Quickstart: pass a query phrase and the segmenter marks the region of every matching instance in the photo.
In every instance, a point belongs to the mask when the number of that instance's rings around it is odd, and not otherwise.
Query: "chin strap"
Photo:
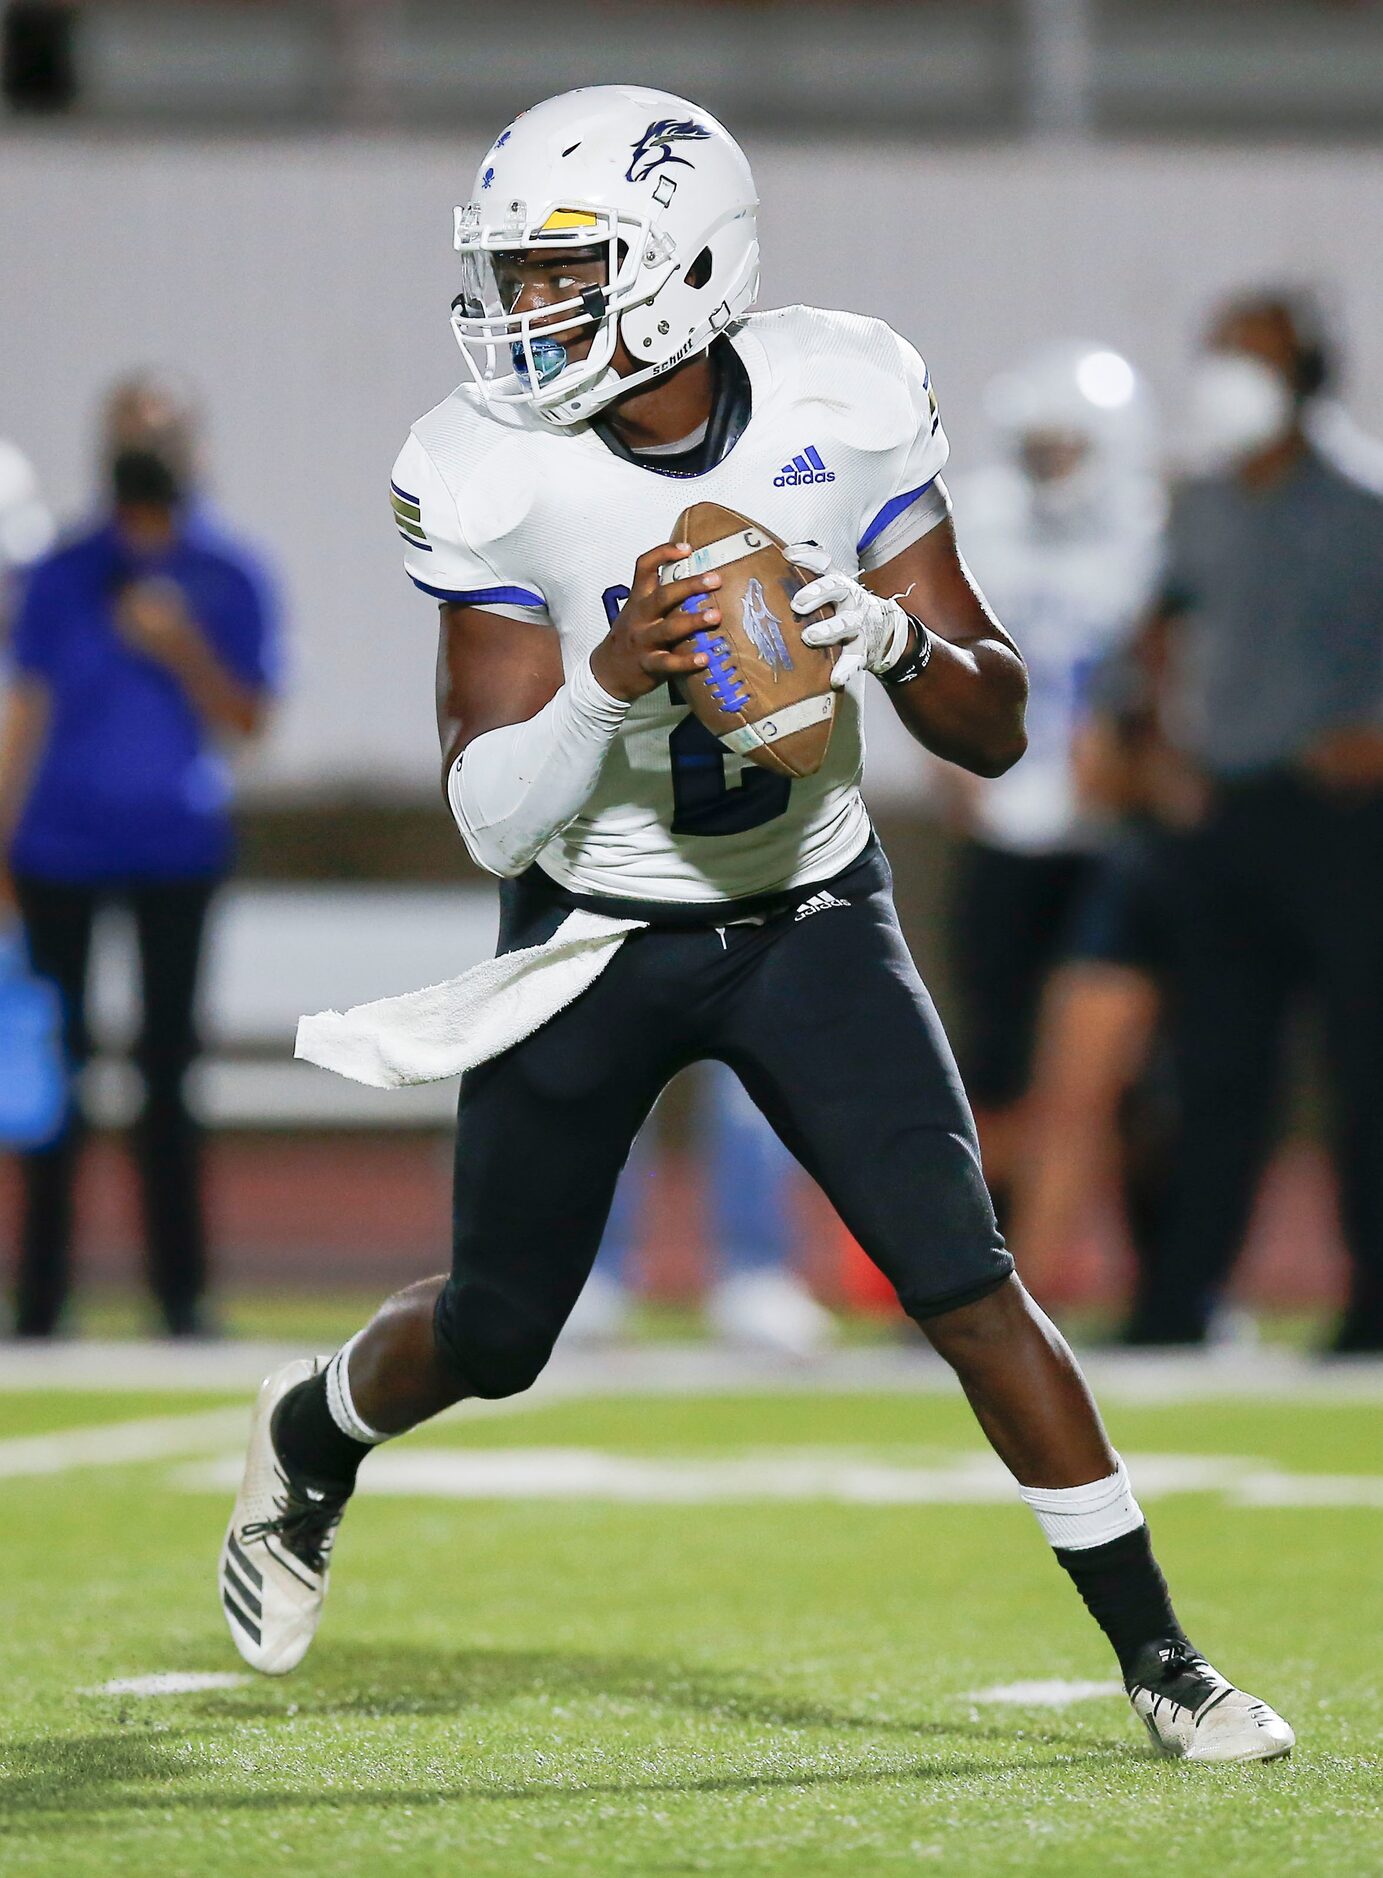
[[[537,406],[539,414],[550,423],[563,427],[592,420],[613,400],[665,374],[710,346],[718,336],[717,331],[708,331],[694,337],[676,357],[657,364],[646,365],[622,377],[611,364],[593,380],[570,397],[548,406]],[[615,338],[611,345],[611,354],[618,339],[618,315],[615,315]]]

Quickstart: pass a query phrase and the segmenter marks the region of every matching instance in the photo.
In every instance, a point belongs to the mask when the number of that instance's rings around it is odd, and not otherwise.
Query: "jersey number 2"
[[[669,749],[674,805],[671,833],[710,837],[746,832],[786,813],[791,786],[790,779],[745,762],[734,785],[726,781],[727,753],[714,734],[689,712],[670,732]],[[612,624],[630,594],[626,586],[607,587],[602,598],[608,621]]]

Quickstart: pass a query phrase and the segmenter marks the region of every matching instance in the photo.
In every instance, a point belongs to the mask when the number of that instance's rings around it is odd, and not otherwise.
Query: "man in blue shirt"
[[[136,1137],[153,1289],[171,1334],[196,1334],[207,1264],[198,1165],[198,1128],[184,1101],[184,1078],[196,1052],[194,1000],[207,911],[233,856],[226,744],[258,734],[272,687],[274,627],[262,572],[241,547],[222,536],[190,503],[196,456],[189,408],[174,389],[150,377],[119,386],[108,405],[104,453],[112,506],[107,520],[40,561],[30,575],[11,635],[12,678],[0,741],[0,842],[35,970],[57,984],[64,998],[68,1060],[74,1073],[86,1059],[85,990],[93,920],[103,902],[122,900],[133,912],[141,960],[143,1020],[137,1053],[146,1099]],[[72,1196],[82,1127],[74,1098],[67,1127],[50,1146],[23,1156],[24,1212],[14,1323],[19,1335],[50,1335],[58,1325],[69,1287]]]

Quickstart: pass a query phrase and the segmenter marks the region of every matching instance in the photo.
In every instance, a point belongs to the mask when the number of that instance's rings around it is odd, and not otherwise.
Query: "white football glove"
[[[789,560],[816,577],[792,597],[792,608],[800,615],[833,605],[834,617],[803,629],[802,640],[811,646],[838,645],[842,647],[831,672],[832,688],[844,688],[861,670],[881,674],[898,662],[907,647],[910,629],[909,617],[896,600],[876,595],[832,565],[829,554],[812,542],[790,545],[786,550]]]

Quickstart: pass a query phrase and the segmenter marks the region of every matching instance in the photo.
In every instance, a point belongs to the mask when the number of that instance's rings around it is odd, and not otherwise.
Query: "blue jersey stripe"
[[[409,503],[420,506],[420,497],[404,490],[391,479],[390,486],[393,493]]]
[[[420,589],[431,596],[453,604],[483,606],[489,604],[512,604],[546,609],[546,603],[542,594],[515,586],[504,586],[467,590],[450,590],[429,585],[410,573],[410,577]]]
[[[873,541],[902,513],[932,487],[935,478],[931,478],[921,486],[898,495],[885,504],[870,523],[857,544],[857,554],[862,554]]]

